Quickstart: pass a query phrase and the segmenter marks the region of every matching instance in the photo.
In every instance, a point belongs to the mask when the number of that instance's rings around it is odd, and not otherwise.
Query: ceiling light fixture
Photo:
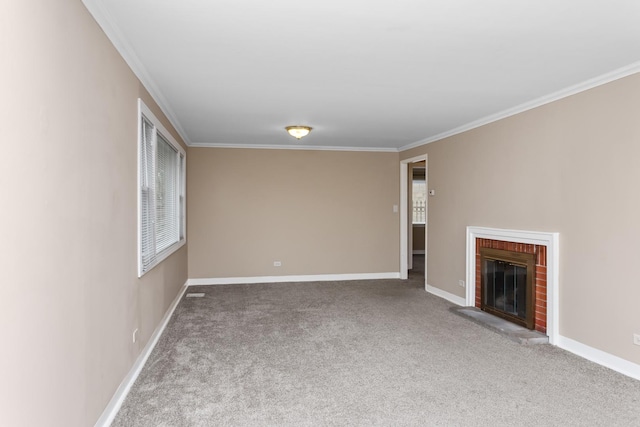
[[[308,126],[304,126],[297,125],[293,126],[289,126],[285,127],[286,130],[290,135],[299,140],[305,136],[309,134],[312,129],[312,128]]]

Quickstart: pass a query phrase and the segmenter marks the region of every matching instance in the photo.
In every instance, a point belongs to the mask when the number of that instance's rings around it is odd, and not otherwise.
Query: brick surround
[[[481,267],[480,248],[489,248],[505,250],[521,253],[536,254],[535,282],[536,306],[534,318],[535,326],[535,330],[546,334],[547,322],[547,250],[546,246],[542,245],[527,244],[488,239],[476,238],[476,264],[475,285],[476,289],[475,294],[475,306],[481,308]]]

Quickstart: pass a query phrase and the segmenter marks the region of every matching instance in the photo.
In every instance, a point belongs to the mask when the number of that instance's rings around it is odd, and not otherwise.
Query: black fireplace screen
[[[486,305],[491,307],[524,319],[526,318],[526,280],[527,274],[526,267],[503,261],[495,260],[485,260],[485,274],[487,286],[486,293]]]
[[[533,255],[507,251],[483,248],[481,252],[482,298],[482,309],[493,314],[507,319],[513,322],[532,329],[534,325],[535,294],[533,287],[533,277],[535,273],[535,266]]]

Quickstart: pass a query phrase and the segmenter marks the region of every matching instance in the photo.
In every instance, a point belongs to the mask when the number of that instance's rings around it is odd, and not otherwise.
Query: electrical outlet
[[[133,332],[132,337],[133,343],[136,343],[137,339],[138,329],[137,327]]]
[[[282,264],[281,261],[274,261],[273,264],[274,267],[281,267]]]
[[[640,346],[640,334],[633,334],[633,343]]]
[[[464,288],[465,286],[465,281],[463,280],[459,280],[459,286]]]

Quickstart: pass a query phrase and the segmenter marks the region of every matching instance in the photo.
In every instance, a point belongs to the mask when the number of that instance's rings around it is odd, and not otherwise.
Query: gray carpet
[[[640,383],[549,345],[524,347],[449,312],[450,303],[424,292],[422,275],[414,273],[408,281],[392,280],[190,287],[189,292],[206,292],[206,297],[183,299],[112,425],[117,426],[403,426],[433,425],[464,426],[484,425],[515,426],[640,426]]]

